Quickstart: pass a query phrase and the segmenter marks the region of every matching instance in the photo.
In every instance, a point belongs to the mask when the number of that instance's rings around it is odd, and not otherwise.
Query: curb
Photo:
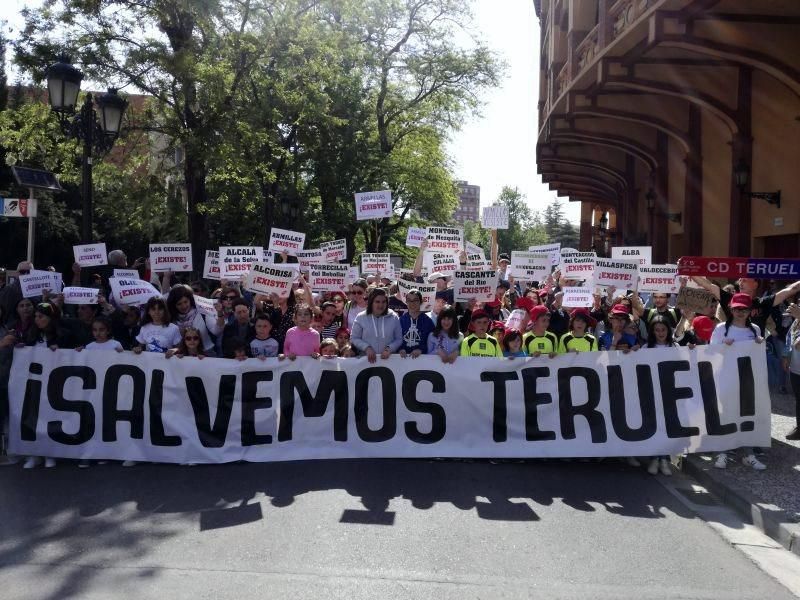
[[[781,510],[773,510],[767,507],[764,502],[752,494],[744,487],[721,482],[713,474],[713,466],[696,456],[689,455],[683,457],[679,466],[680,470],[696,480],[725,503],[741,514],[746,522],[757,527],[765,534],[796,555],[800,556],[800,526],[792,514]]]

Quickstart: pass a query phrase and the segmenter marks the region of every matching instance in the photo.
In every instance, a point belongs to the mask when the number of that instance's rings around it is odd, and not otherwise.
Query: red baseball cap
[[[745,293],[737,293],[733,295],[728,307],[732,309],[737,308],[746,308],[748,309],[752,307],[752,299],[750,295]]]
[[[710,341],[715,325],[713,320],[707,316],[697,316],[692,321],[692,327],[695,333],[696,337],[702,341],[706,342]]]
[[[550,313],[546,306],[541,305],[537,305],[532,307],[529,312],[532,321],[536,321],[540,317],[545,315],[549,315]]]
[[[489,331],[500,330],[505,331],[506,329],[505,325],[503,322],[499,321],[493,321],[489,327]]]
[[[589,309],[583,307],[573,309],[570,313],[571,318],[577,317],[581,317],[587,322],[590,327],[595,327],[597,322],[591,315]]]
[[[522,297],[517,299],[515,307],[526,311],[530,313],[531,309],[535,306],[531,298],[527,297]]]
[[[481,318],[491,319],[490,318],[488,314],[485,310],[481,309],[476,309],[478,310],[473,311],[471,315],[471,322],[473,322]]]
[[[630,311],[629,307],[621,303],[617,303],[611,308],[610,315],[618,316],[622,316],[626,318],[630,318]]]

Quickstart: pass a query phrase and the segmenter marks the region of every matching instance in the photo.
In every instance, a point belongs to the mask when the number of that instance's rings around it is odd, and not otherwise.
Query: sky
[[[532,0],[473,0],[475,32],[507,63],[506,77],[500,87],[485,93],[482,97],[485,103],[479,116],[468,118],[460,131],[454,133],[448,147],[456,178],[481,186],[481,206],[487,206],[495,201],[504,185],[518,188],[526,197],[533,211],[542,211],[555,196],[542,181],[536,172],[535,153],[538,119],[537,109],[539,82],[539,21],[535,14]],[[3,5],[14,9],[4,16],[12,30],[18,28],[23,24],[18,12],[25,6],[39,6],[42,0],[2,0]],[[580,204],[563,200],[564,214],[572,222],[578,224],[580,219]]]

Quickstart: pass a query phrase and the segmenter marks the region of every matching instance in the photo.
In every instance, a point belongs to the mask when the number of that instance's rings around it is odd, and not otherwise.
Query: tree
[[[559,198],[555,198],[544,210],[543,221],[543,226],[548,238],[549,242],[561,242],[561,247],[578,248],[580,241],[580,234],[578,228],[564,217],[563,212],[563,207]]]
[[[509,228],[504,230],[498,230],[497,237],[499,252],[504,253],[509,253],[515,250],[527,250],[529,246],[547,242],[546,234],[541,226],[537,224],[536,216],[525,201],[525,196],[515,187],[504,186],[496,203],[507,206],[509,214]]]

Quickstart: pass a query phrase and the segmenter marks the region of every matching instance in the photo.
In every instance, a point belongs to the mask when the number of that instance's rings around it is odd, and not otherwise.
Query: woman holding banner
[[[355,281],[350,287],[348,294],[350,298],[343,308],[343,321],[342,325],[347,328],[352,329],[356,318],[360,313],[365,311],[367,307],[367,300],[366,294],[368,285],[365,279],[362,278]]]
[[[403,343],[402,329],[397,314],[388,308],[388,300],[386,292],[383,288],[372,288],[367,301],[365,311],[358,314],[353,323],[351,334],[351,345],[364,355],[366,355],[369,362],[374,363],[378,354],[383,359],[388,359],[391,354],[397,352]]]

